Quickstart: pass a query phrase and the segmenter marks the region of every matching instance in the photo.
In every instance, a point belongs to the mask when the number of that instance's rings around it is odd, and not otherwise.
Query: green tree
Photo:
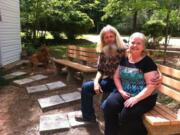
[[[106,7],[104,8],[105,14],[103,17],[103,19],[111,18],[116,17],[120,17],[120,18],[124,17],[131,16],[132,20],[132,27],[133,31],[135,31],[137,30],[138,14],[141,14],[139,13],[145,10],[148,11],[152,9],[157,6],[157,1],[155,0],[124,0],[108,0],[108,3]]]
[[[180,8],[180,1],[178,0],[157,0],[159,5],[159,9],[164,11],[166,17],[165,18],[166,27],[165,28],[165,37],[164,52],[164,59],[163,61],[165,65],[166,61],[166,54],[167,48],[168,42],[167,44],[168,40],[168,36],[170,31],[170,21],[171,15],[174,9],[175,10]]]
[[[37,31],[48,31],[61,32],[65,32],[70,39],[74,39],[77,34],[85,33],[86,32],[95,25],[92,19],[85,13],[79,10],[78,3],[79,5],[80,0],[60,0],[62,1],[54,0],[37,0],[39,1],[33,0],[21,0],[21,21],[23,30],[26,30],[26,32],[30,31],[30,34],[34,39],[37,38]]]

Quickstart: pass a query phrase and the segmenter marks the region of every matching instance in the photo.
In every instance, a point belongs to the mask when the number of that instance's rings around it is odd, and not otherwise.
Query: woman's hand
[[[94,90],[97,95],[99,95],[99,94],[104,92],[102,90],[101,87],[98,82],[94,82]]]
[[[130,98],[131,94],[127,92],[123,91],[125,90],[121,90],[119,91],[124,100],[126,100]]]
[[[137,103],[138,103],[138,99],[135,97],[131,97],[124,102],[124,106],[127,108],[131,108],[132,107]]]

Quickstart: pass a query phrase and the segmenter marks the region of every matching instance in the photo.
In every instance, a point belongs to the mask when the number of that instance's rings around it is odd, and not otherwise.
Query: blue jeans
[[[93,106],[93,96],[97,94],[95,93],[94,88],[94,81],[89,81],[84,83],[83,83],[82,87],[81,96],[81,109],[83,117],[86,120],[91,120],[96,118]],[[109,78],[105,78],[107,79],[103,79],[99,81],[99,83],[103,91],[103,93],[109,92],[109,93],[113,91],[114,88],[115,90],[115,87],[114,80]]]

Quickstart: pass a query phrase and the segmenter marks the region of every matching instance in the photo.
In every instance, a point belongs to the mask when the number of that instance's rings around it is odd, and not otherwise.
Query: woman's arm
[[[152,71],[144,74],[144,78],[146,82],[146,86],[139,94],[135,96],[130,98],[124,103],[125,107],[131,107],[135,105],[135,104],[151,95],[154,90],[155,90],[156,86],[157,85],[152,84],[151,81],[158,73],[157,71]]]
[[[120,71],[120,66],[117,67],[119,68],[117,68],[113,78],[114,78],[114,82],[117,88],[117,89],[124,99],[127,100],[130,96],[130,94],[124,91],[121,84],[120,80],[119,69]]]

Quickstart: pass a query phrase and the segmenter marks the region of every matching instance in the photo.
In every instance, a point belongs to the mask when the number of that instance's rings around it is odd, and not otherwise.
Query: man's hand
[[[151,80],[151,84],[154,85],[156,85],[156,88],[160,87],[162,82],[162,75],[160,74],[158,74],[154,77],[155,78]]]
[[[94,90],[97,95],[100,95],[98,94],[103,93],[103,89],[102,91],[100,84],[99,86],[99,83],[94,83]]]

